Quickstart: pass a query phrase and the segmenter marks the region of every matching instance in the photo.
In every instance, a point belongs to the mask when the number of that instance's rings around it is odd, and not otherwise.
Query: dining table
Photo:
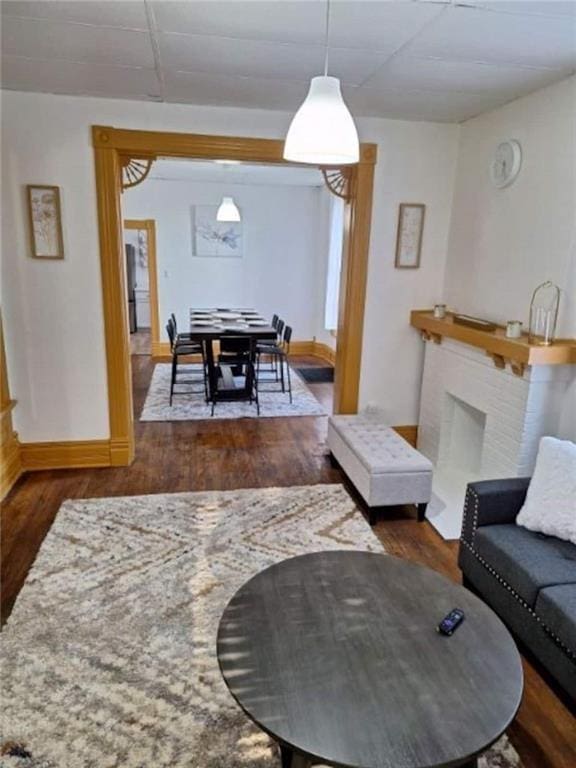
[[[214,342],[220,341],[227,336],[245,336],[254,340],[270,341],[277,339],[277,331],[266,318],[254,308],[222,308],[214,307],[204,308],[190,308],[190,318],[188,335],[191,340],[202,344],[205,352],[206,364],[210,372],[215,371]],[[216,385],[216,377],[210,374],[208,378],[210,399],[212,399]]]

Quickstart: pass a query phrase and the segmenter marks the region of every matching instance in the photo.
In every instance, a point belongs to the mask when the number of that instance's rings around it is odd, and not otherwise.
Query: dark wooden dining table
[[[190,312],[190,324],[188,334],[192,341],[202,343],[205,351],[206,361],[209,371],[214,371],[216,366],[214,354],[214,341],[220,341],[227,336],[242,336],[256,340],[276,340],[277,333],[270,323],[263,325],[248,325],[249,321],[256,322],[256,316],[260,322],[262,316],[254,314],[255,310],[220,310],[240,315],[241,319],[227,321],[217,319],[218,310],[192,310]],[[215,376],[209,375],[209,393],[212,398],[215,383]],[[207,324],[209,318],[213,319],[213,324]]]

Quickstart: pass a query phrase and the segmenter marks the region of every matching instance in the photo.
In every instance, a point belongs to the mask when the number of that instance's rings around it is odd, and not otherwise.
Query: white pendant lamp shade
[[[224,196],[218,209],[216,219],[220,222],[241,222],[241,217],[240,212],[232,197]]]
[[[359,159],[359,141],[357,131],[352,116],[342,98],[339,78],[324,75],[312,78],[310,88],[307,97],[293,118],[286,138],[284,150],[284,159],[295,162],[319,165],[336,165],[357,163]]]

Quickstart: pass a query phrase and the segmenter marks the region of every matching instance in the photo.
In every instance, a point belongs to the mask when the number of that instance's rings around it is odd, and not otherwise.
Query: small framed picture
[[[27,197],[30,231],[31,254],[34,258],[53,259],[64,259],[59,187],[42,185],[27,185]]]
[[[421,251],[426,205],[413,203],[401,203],[399,209],[395,262],[395,268],[419,268]]]
[[[243,252],[242,222],[219,222],[217,219],[218,205],[198,205],[192,206],[193,250],[193,257],[217,257],[242,258]]]

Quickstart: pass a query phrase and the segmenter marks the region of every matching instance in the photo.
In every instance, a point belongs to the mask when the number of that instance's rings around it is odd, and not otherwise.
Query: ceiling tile
[[[366,87],[375,88],[405,88],[419,90],[439,90],[472,91],[512,97],[540,88],[558,79],[558,74],[556,70],[517,67],[501,64],[487,64],[475,62],[456,62],[439,59],[410,57],[405,54],[400,54],[390,61],[377,73],[365,83]]]
[[[489,9],[494,12],[505,13],[510,13],[530,15],[544,15],[553,16],[576,17],[576,3],[572,0],[475,0],[474,5]]]
[[[565,19],[540,16],[522,16],[514,14],[492,13],[488,11],[461,7],[447,7],[442,15],[415,40],[407,47],[406,52],[415,56],[427,56],[459,61],[479,61],[564,69],[576,64],[576,29],[574,23]]]
[[[263,77],[284,80],[307,80],[323,72],[324,56],[324,47],[242,40],[220,37],[167,33],[161,33],[159,37],[162,63],[167,69],[183,71],[246,77]],[[378,52],[341,48],[330,49],[330,74],[341,78],[344,83],[359,85],[383,65],[388,55]]]
[[[2,59],[2,87],[14,90],[28,90],[57,93],[103,95],[139,98],[157,98],[159,94],[159,84],[154,70],[104,65],[73,63],[61,60],[44,61],[28,59],[23,57],[4,55]]]
[[[2,0],[1,5],[2,16],[28,17],[59,20],[66,20],[89,24],[147,30],[148,28],[144,2],[140,0],[130,0],[130,2],[95,2],[91,0],[74,1],[46,0],[39,0],[31,2],[27,0]]]
[[[426,120],[444,122],[460,122],[508,101],[488,94],[470,92],[466,93],[446,91],[445,92],[402,89],[373,89],[364,87],[355,89],[344,89],[344,96],[353,114],[357,116],[369,116],[411,120]]]
[[[389,58],[388,54],[381,51],[346,48],[330,48],[329,57],[329,74],[340,78],[343,83],[351,85],[361,85],[384,65]],[[313,74],[321,74],[320,70]]]
[[[154,61],[149,34],[141,31],[105,28],[67,22],[4,17],[2,25],[2,53],[10,55],[19,55],[34,58],[58,58],[72,61],[135,66],[154,67]]]
[[[166,76],[166,87],[165,94],[168,101],[209,105],[216,105],[291,111],[296,110],[305,98],[309,84],[308,82],[277,81],[263,78],[242,78],[200,73],[168,72]]]
[[[330,30],[330,44],[335,46],[379,50],[390,54],[406,43],[422,29],[443,12],[445,6],[434,3],[419,3],[408,0],[392,0],[383,2],[382,0],[343,0],[332,4]]]
[[[336,0],[331,5],[330,73],[342,78],[354,114],[422,120],[460,121],[565,76],[576,67],[576,3],[562,0],[470,0],[475,9],[449,3],[406,0]],[[311,77],[322,72],[326,3],[322,0],[199,0],[180,2],[149,2],[156,16],[167,88],[163,98],[169,101],[295,111],[306,95]],[[6,87],[30,90],[151,98],[160,98],[143,0],[1,2],[3,23],[2,38]]]
[[[158,28],[163,31],[236,37],[244,39],[313,44],[321,44],[324,39],[325,16],[326,3],[313,0],[306,2],[286,0],[278,1],[241,2],[222,0],[215,1],[174,2],[167,0],[153,3]]]
[[[218,37],[168,33],[162,33],[159,38],[162,62],[167,69],[235,76],[276,78],[289,80],[309,78],[320,71],[323,59],[323,50],[318,47],[283,44]]]

